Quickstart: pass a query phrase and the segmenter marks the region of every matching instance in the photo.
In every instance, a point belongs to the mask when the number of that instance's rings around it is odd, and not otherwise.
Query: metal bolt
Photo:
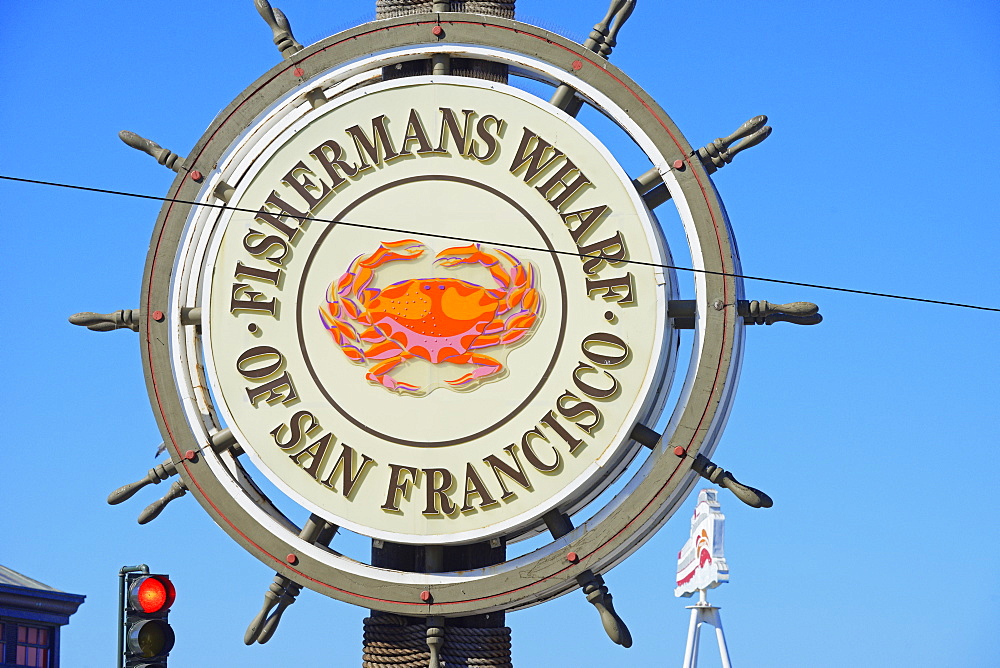
[[[192,170],[189,174],[191,178],[196,182],[201,182],[203,178],[202,173],[198,170]]]
[[[570,562],[575,564],[579,562],[579,555],[575,552],[569,552],[566,556],[566,560]]]
[[[197,453],[193,450],[187,450],[184,455],[184,459],[188,461],[193,461],[196,459]]]
[[[305,73],[304,69],[300,67],[296,67],[293,71],[294,76],[298,78],[302,78]]]
[[[432,602],[433,598],[429,591],[426,590],[421,592],[420,598],[423,602],[430,603]]]
[[[298,559],[297,555],[293,553],[289,553],[286,558],[286,561],[291,565],[295,565],[298,563]]]
[[[679,457],[681,457],[685,455],[686,454],[686,450],[681,446],[676,446],[673,450],[674,454]]]
[[[582,69],[583,65],[582,61],[578,60],[574,60],[572,63],[572,68],[577,71],[581,69]]]
[[[432,28],[432,34],[437,37],[441,37],[444,33],[444,29],[439,25],[437,25]]]
[[[678,159],[673,162],[673,165],[674,169],[679,170],[683,170],[685,167],[685,163],[682,159]]]
[[[161,322],[166,318],[163,312],[159,310],[155,310],[152,314],[152,318],[157,322]]]

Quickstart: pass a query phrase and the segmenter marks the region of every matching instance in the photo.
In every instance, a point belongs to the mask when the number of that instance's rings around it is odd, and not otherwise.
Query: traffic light
[[[167,656],[174,644],[174,633],[168,622],[168,615],[175,598],[175,589],[167,575],[142,574],[132,577],[128,590],[124,628],[125,641],[124,654],[125,666],[129,668],[167,668]]]

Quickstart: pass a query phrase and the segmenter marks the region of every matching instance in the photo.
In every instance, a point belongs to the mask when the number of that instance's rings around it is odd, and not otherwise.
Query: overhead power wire
[[[1000,308],[893,294],[818,284],[708,270],[636,260],[621,260],[600,255],[591,255],[510,243],[504,243],[480,239],[367,224],[305,216],[288,216],[295,219],[366,229],[473,243],[483,243],[493,246],[583,258],[603,259],[617,263],[739,278],[749,280],[900,300],[994,312],[1000,312]],[[54,182],[0,175],[2,180],[80,190],[90,192],[221,209],[256,214],[259,210],[173,198]]]

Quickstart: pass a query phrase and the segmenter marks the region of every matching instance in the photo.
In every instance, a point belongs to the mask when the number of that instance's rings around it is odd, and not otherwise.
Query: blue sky
[[[710,593],[722,612],[734,664],[745,666],[994,666],[1000,664],[1000,578],[995,567],[1000,538],[995,490],[998,314],[748,281],[748,299],[817,302],[827,320],[818,327],[751,327],[737,403],[715,460],[776,499],[770,510],[751,510],[724,493],[731,583]],[[774,135],[713,177],[729,210],[747,274],[998,307],[999,217],[995,204],[1000,178],[1000,12],[992,2],[674,3],[640,0],[611,59],[656,98],[694,145],[703,145],[757,114],[768,114]],[[146,397],[136,336],[130,332],[90,333],[65,322],[70,313],[135,308],[156,202],[0,181],[4,206],[5,386],[1,411],[7,428],[0,463],[0,563],[56,587],[89,597],[62,636],[65,666],[109,666],[115,651],[117,572],[122,565],[144,562],[173,576],[179,592],[172,619],[179,639],[171,663],[178,666],[360,665],[362,610],[304,591],[269,644],[246,648],[241,639],[273,575],[219,530],[190,496],[174,502],[153,524],[138,527],[134,518],[166,485],[117,507],[105,505],[108,492],[145,474],[160,439]],[[279,57],[251,2],[6,2],[0,24],[0,174],[157,195],[164,193],[174,175],[117,139],[118,130],[130,129],[184,155],[217,112]],[[517,667],[680,664],[689,613],[671,591],[676,553],[686,538],[694,494],[673,521],[606,579],[636,642],[628,651],[606,640],[596,615],[579,592],[509,616]],[[374,0],[351,3],[279,0],[301,42],[310,43],[367,18]],[[519,1],[519,17],[582,39],[607,8],[604,0]],[[713,648],[705,644],[702,666],[716,665]],[[347,537],[344,543],[363,554],[364,541]]]

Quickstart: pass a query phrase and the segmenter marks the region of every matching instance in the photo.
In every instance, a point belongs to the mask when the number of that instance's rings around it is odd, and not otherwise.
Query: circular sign
[[[236,542],[283,577],[338,600],[396,614],[461,616],[522,608],[558,596],[609,570],[641,546],[669,519],[695,484],[695,457],[713,454],[733,401],[742,350],[740,265],[724,208],[695,151],[655,101],[616,67],[584,47],[542,29],[494,17],[455,15],[447,19],[447,41],[431,31],[445,15],[406,16],[358,26],[296,52],[252,84],[219,114],[185,159],[154,229],[141,290],[142,353],[151,403],[182,484]],[[558,527],[554,541],[490,567],[440,573],[414,573],[382,568],[344,555],[329,544],[338,525],[393,542],[438,545],[485,541],[500,546],[543,527]],[[566,89],[616,127],[641,153],[632,182],[602,144],[549,97]],[[504,66],[523,88],[446,75],[384,80],[390,70],[428,65],[431,59],[479,59]],[[696,274],[681,288],[649,207],[668,199],[670,223],[683,230]],[[682,295],[674,314],[692,329],[685,377],[659,441],[654,436],[680,345],[667,304]],[[256,482],[263,474],[297,504],[275,503]],[[607,486],[632,462],[629,478],[613,496]],[[648,451],[629,439],[640,434]]]
[[[538,526],[546,511],[580,508],[612,482],[637,453],[630,435],[637,422],[655,422],[662,404],[670,336],[665,306],[671,289],[661,265],[667,264],[658,227],[629,179],[599,141],[575,119],[515,87],[454,77],[415,77],[374,84],[251,129],[226,182],[233,190],[229,204],[187,238],[185,247],[209,246],[199,260],[206,367],[223,418],[258,468],[293,500],[331,522],[376,538],[416,544],[448,544],[518,536]]]

